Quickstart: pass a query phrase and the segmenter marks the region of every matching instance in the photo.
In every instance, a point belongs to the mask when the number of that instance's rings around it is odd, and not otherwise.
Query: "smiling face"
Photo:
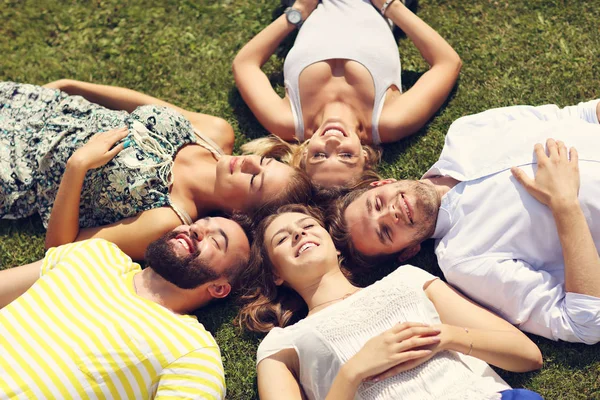
[[[220,197],[227,200],[232,210],[246,211],[257,207],[272,199],[277,197],[286,186],[295,172],[293,168],[274,159],[255,155],[237,156],[230,156],[224,155],[218,160],[215,194]]]
[[[269,258],[279,278],[294,288],[325,273],[329,267],[338,267],[336,249],[328,232],[320,225],[318,221],[309,215],[295,212],[283,213],[273,220],[265,230],[264,241]]]
[[[248,240],[242,228],[235,222],[221,217],[200,219],[190,226],[183,225],[176,228],[148,246],[145,258],[150,267],[161,276],[168,281],[183,289],[190,289],[214,280],[223,275],[240,260],[248,258],[250,248]]]
[[[357,123],[352,123],[337,117],[325,120],[311,138],[305,150],[306,170],[312,181],[325,187],[342,186],[359,177],[364,169],[366,155],[362,147],[358,133]]]
[[[410,246],[418,244],[430,237],[434,231],[439,209],[439,199],[433,186],[421,181],[409,181],[405,180],[378,186],[363,193],[347,207],[344,213],[344,218],[354,247],[360,252],[368,256],[372,256],[397,253]]]

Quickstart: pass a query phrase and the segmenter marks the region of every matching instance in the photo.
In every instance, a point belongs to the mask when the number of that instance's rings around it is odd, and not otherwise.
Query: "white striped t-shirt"
[[[194,317],[178,315],[155,303],[137,296],[133,286],[133,276],[142,269],[113,244],[103,240],[94,239],[49,249],[43,262],[40,279],[24,294],[0,311],[0,398],[39,399],[43,398],[140,399],[153,397],[158,399],[181,398],[223,399],[225,395],[224,373],[219,349],[214,339]]]

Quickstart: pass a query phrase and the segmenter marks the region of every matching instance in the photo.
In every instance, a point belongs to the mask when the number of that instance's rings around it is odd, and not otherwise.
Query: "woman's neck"
[[[175,181],[172,187],[171,196],[175,199],[183,197],[191,199],[194,203],[197,215],[196,219],[215,211],[231,211],[227,204],[226,200],[215,195],[216,175],[216,170],[217,162],[211,153],[202,147],[196,145],[185,147],[179,151],[176,158],[173,172],[175,177]]]
[[[319,311],[357,291],[359,288],[355,286],[345,277],[340,268],[336,268],[329,271],[322,276],[315,282],[303,288],[296,290],[306,303],[310,313]]]

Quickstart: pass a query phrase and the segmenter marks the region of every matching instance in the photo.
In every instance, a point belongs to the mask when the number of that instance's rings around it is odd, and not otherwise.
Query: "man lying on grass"
[[[336,203],[333,232],[341,248],[367,259],[376,256],[392,255],[407,259],[419,251],[421,242],[429,238],[436,238],[436,253],[440,267],[449,282],[522,329],[551,339],[592,344],[600,342],[600,261],[597,250],[600,243],[600,128],[598,121],[600,104],[598,100],[561,109],[551,104],[539,107],[519,106],[496,109],[459,119],[451,126],[440,158],[419,181],[397,181],[391,179],[374,183],[373,188],[350,194]]]
[[[189,226],[180,226],[151,244],[146,251],[147,268],[143,270],[112,243],[99,239],[88,240],[50,249],[43,260],[0,272],[0,347],[0,398],[7,398],[188,398],[221,399],[225,397],[224,373],[218,346],[210,333],[193,317],[185,314],[205,305],[213,299],[227,297],[249,258],[249,242],[242,228],[235,222],[222,218],[204,218]]]

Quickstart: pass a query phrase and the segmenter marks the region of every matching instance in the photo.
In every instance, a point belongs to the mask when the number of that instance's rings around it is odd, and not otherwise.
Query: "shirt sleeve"
[[[511,323],[518,326],[522,330],[555,340],[561,339],[566,341],[565,336],[569,336],[570,325],[564,312],[565,291],[561,280],[543,270],[537,270],[523,260],[488,257],[478,257],[447,268],[442,268],[448,281],[474,300],[492,310]]]
[[[160,373],[158,384],[154,398],[162,400],[171,399],[197,399],[220,400],[225,398],[226,392],[224,373],[220,352],[218,347],[208,347],[195,350],[181,357],[172,363]]]
[[[281,328],[277,327],[271,330],[259,345],[257,352],[257,365],[264,359],[283,350],[293,348],[297,350],[293,340],[293,333],[294,327]]]
[[[403,265],[398,267],[394,274],[396,275],[396,279],[400,280],[403,283],[417,289],[423,290],[424,285],[428,282],[432,281],[440,278],[420,268],[410,265]]]
[[[123,274],[135,269],[140,269],[139,265],[132,262],[130,258],[119,249],[115,244],[102,239],[91,239],[83,241],[72,243],[49,249],[46,254],[41,267],[41,277],[61,264],[68,265],[85,262],[91,268],[100,268],[112,271],[119,274]]]

